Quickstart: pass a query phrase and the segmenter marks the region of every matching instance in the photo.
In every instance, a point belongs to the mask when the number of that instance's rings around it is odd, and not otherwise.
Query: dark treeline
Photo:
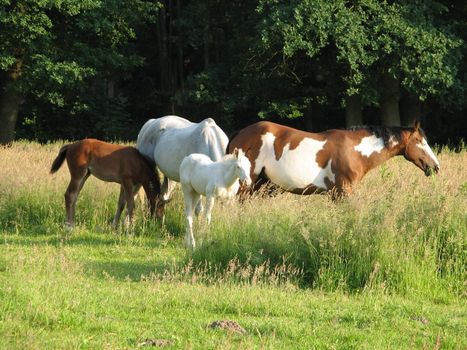
[[[461,1],[300,0],[166,0],[160,1],[128,0],[0,0],[0,143],[9,143],[14,138],[36,139],[40,141],[94,137],[110,140],[135,140],[140,127],[148,119],[170,114],[182,115],[195,122],[211,116],[228,134],[262,118],[313,131],[365,124],[390,125],[411,125],[415,119],[420,119],[432,142],[456,144],[466,136],[467,124],[466,111],[467,66],[465,41],[467,34],[467,4]]]

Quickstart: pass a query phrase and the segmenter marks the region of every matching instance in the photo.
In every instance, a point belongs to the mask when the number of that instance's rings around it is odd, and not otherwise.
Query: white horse
[[[193,222],[193,211],[197,206],[200,201],[200,195],[206,196],[206,217],[208,225],[211,223],[211,211],[216,197],[223,198],[233,198],[237,193],[240,185],[239,180],[249,185],[251,184],[250,171],[251,165],[248,159],[241,150],[235,149],[233,154],[226,155],[221,161],[213,162],[210,158],[205,155],[196,153],[189,156],[185,157],[180,166],[180,180],[184,196],[186,218],[187,222],[185,241],[187,246],[194,250],[195,246],[195,241],[192,228]]]
[[[184,157],[194,153],[204,154],[214,161],[222,160],[226,152],[228,141],[228,137],[212,118],[208,118],[198,123],[194,123],[177,116],[170,115],[156,119],[151,119],[146,122],[141,129],[138,135],[136,148],[144,155],[155,161],[159,169],[164,175],[164,180],[162,184],[161,193],[162,197],[165,202],[169,201],[172,192],[175,187],[175,183],[180,181],[179,169]],[[201,204],[196,209],[198,215],[202,209]]]

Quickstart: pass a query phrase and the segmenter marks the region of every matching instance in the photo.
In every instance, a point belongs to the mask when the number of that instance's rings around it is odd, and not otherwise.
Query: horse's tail
[[[62,165],[66,157],[66,154],[70,144],[69,144],[62,146],[62,147],[59,152],[59,153],[53,162],[50,170],[50,174],[52,174],[56,172]]]

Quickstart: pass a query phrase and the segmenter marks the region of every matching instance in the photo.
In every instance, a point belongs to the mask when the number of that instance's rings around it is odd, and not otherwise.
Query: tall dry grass
[[[287,275],[302,286],[331,290],[361,291],[366,290],[381,290],[390,292],[422,294],[441,299],[465,293],[465,281],[467,217],[467,152],[455,153],[445,149],[439,155],[442,170],[437,176],[428,178],[418,169],[401,157],[393,159],[367,175],[349,198],[339,203],[333,203],[325,196],[302,196],[284,194],[271,198],[258,196],[243,203],[216,203],[213,214],[213,225],[208,229],[201,219],[194,228],[199,247],[193,254],[189,254],[183,266],[168,275],[196,275],[209,282],[226,277],[229,272],[232,278],[241,282],[270,281],[276,283],[289,280]],[[0,148],[0,230],[8,234],[29,235],[63,235],[64,207],[63,197],[69,178],[66,164],[57,174],[49,175],[50,166],[60,147],[60,143],[44,145],[26,142],[15,142],[12,147]],[[118,186],[91,178],[86,184],[79,199],[76,214],[79,226],[92,230],[99,227],[103,234],[113,234],[108,225],[116,206]],[[178,191],[168,208],[166,227],[162,229],[138,212],[135,234],[175,238],[182,246],[184,227],[182,195]]]

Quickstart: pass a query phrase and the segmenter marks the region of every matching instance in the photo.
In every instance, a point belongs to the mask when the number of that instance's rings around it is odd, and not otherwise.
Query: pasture
[[[466,258],[467,226],[467,151],[457,153],[444,149],[438,154],[442,169],[436,177],[427,177],[412,164],[398,156],[369,173],[348,198],[336,204],[326,196],[302,196],[283,194],[273,198],[255,197],[242,204],[217,203],[213,210],[210,230],[203,222],[195,222],[196,250],[192,253],[183,247],[185,221],[182,196],[179,188],[168,205],[165,228],[145,217],[140,204],[136,211],[133,231],[112,230],[110,225],[117,203],[119,186],[90,178],[80,195],[76,210],[76,228],[71,232],[65,230],[64,194],[70,175],[65,167],[52,176],[47,172],[62,143],[42,145],[29,142],[15,142],[12,147],[0,149],[0,349],[119,349],[152,348],[144,344],[146,339],[167,340],[167,348],[222,349],[463,349],[467,348]],[[224,319],[234,320],[247,330],[245,335],[207,328],[210,322]]]

